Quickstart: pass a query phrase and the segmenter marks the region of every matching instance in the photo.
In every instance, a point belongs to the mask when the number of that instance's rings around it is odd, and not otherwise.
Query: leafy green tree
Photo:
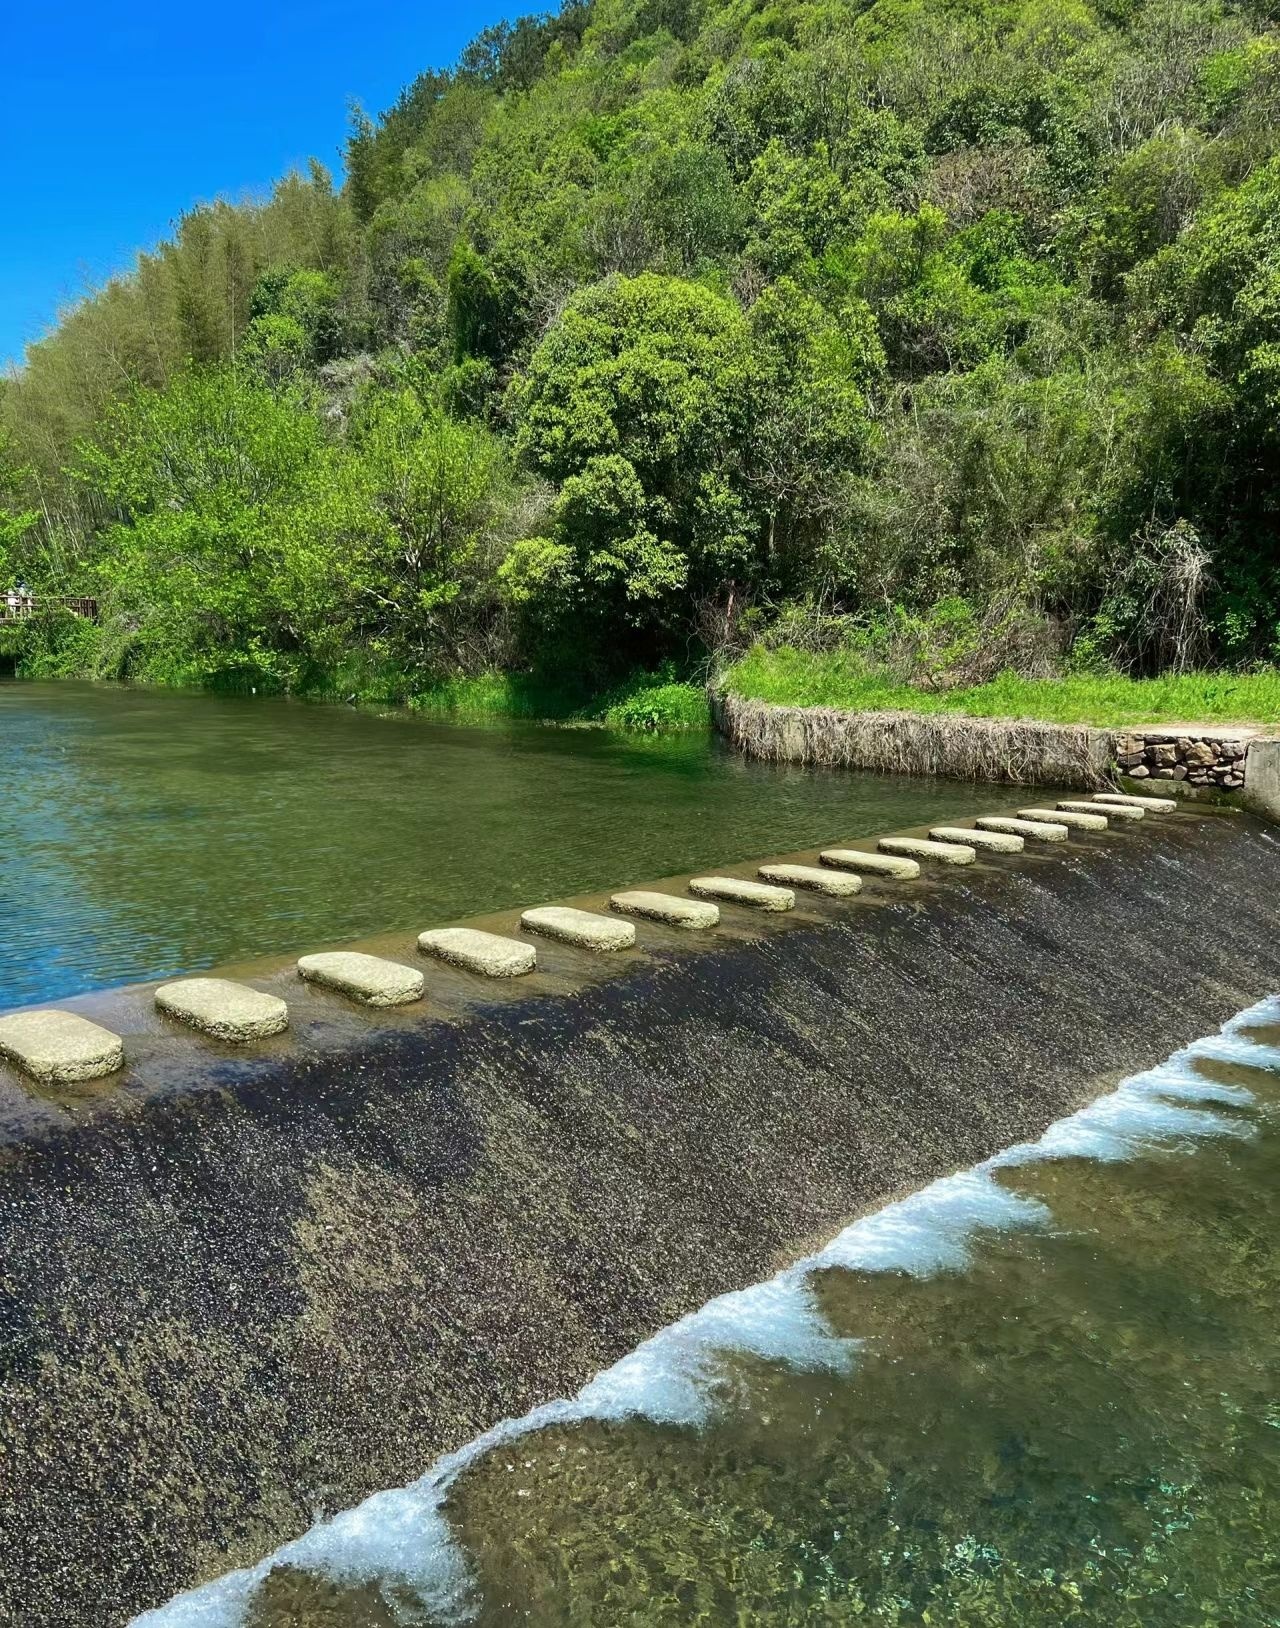
[[[425,404],[412,389],[371,393],[362,404],[351,431],[350,453],[359,486],[368,497],[378,517],[367,559],[367,591],[361,607],[366,633],[380,648],[421,666],[463,670],[484,663],[483,627],[496,602],[494,584],[498,558],[492,533],[511,484],[500,441],[479,425],[457,423],[435,404]]]
[[[823,525],[835,516],[846,499],[844,477],[861,466],[873,432],[867,391],[882,384],[885,360],[872,311],[862,301],[850,300],[833,316],[812,296],[784,278],[770,286],[752,308],[749,316],[755,377],[749,428],[743,442],[746,483],[765,512],[764,563],[777,588],[803,589],[803,576]]]
[[[97,576],[137,627],[138,662],[153,672],[192,679],[243,675],[264,683],[286,683],[305,666],[336,661],[368,591],[377,517],[353,469],[327,441],[323,426],[303,393],[274,392],[238,368],[226,367],[185,372],[163,392],[136,391],[109,413],[100,440],[82,450],[79,473],[103,494],[112,511],[96,563]]]

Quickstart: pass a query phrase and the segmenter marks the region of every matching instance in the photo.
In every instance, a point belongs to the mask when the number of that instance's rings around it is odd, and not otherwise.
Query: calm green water
[[[673,1326],[569,1401],[499,1430],[404,1490],[377,1496],[250,1573],[230,1577],[138,1619],[138,1628],[415,1628],[443,1623],[589,1628],[948,1624],[948,1628],[1276,1628],[1280,1601],[1280,999],[1052,1129],[1042,1142],[945,1181],[852,1227],[816,1258]]]
[[[228,699],[69,684],[0,684],[0,894],[6,910],[0,948],[0,1008],[252,956],[297,950],[799,848],[949,816],[1026,801],[1026,792],[748,764],[708,736],[658,739],[524,724],[478,729],[433,724],[407,714],[384,715],[272,700]]]

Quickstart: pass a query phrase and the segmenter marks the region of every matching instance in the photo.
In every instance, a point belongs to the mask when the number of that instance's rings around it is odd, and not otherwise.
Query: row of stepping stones
[[[595,952],[621,951],[635,945],[635,917],[686,930],[710,930],[719,924],[721,902],[777,913],[794,908],[796,887],[836,898],[859,892],[865,876],[901,880],[917,879],[923,862],[957,865],[973,864],[980,852],[1008,854],[1022,851],[1026,841],[1061,842],[1076,832],[1105,832],[1111,819],[1141,820],[1147,812],[1171,813],[1178,806],[1172,799],[1100,792],[1087,801],[1062,801],[1053,809],[1027,807],[1014,816],[979,816],[973,827],[935,826],[927,838],[887,837],[879,839],[876,853],[844,848],[822,851],[820,867],[783,863],[762,865],[758,881],[718,876],[692,878],[688,898],[644,889],[620,892],[610,898],[611,916],[558,905],[527,909],[520,918],[525,932]],[[125,1065],[121,1038],[74,1012],[41,1009],[0,1018],[0,1054],[43,1084],[73,1084],[108,1075]],[[221,1041],[246,1043],[279,1034],[289,1026],[288,1006],[284,999],[223,978],[193,978],[163,985],[155,993],[156,1006],[168,1016]],[[303,956],[296,965],[300,977],[372,1008],[396,1007],[421,1000],[426,982],[421,970],[359,952],[340,951]],[[417,943],[422,953],[481,977],[509,978],[532,973],[538,961],[534,944],[471,928],[453,927],[422,932]]]

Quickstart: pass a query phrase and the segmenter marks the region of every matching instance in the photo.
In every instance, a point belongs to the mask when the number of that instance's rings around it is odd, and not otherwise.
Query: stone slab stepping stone
[[[981,829],[941,826],[930,830],[931,839],[946,843],[961,843],[983,850],[1000,853],[1014,853],[1022,851],[1025,845],[1022,837],[1018,835]]]
[[[631,947],[635,942],[635,928],[632,923],[617,920],[613,917],[569,907],[552,906],[529,909],[522,914],[521,923],[526,930],[574,946],[599,951],[615,951]]]
[[[874,876],[903,880],[917,879],[921,873],[919,862],[914,859],[853,849],[829,849],[820,854],[820,862],[824,865]]]
[[[1058,805],[1059,810],[1080,813],[1086,813],[1096,816],[1105,809],[1105,817],[1109,819],[1138,820],[1144,818],[1144,810],[1122,804],[1101,805],[1095,802],[1067,801]]]
[[[1070,830],[1101,831],[1108,829],[1108,821],[1104,814],[1079,810],[1029,808],[1018,811],[1018,817],[1038,822],[1065,824]]]
[[[7,1058],[38,1081],[47,1084],[72,1084],[102,1077],[123,1068],[125,1057],[120,1037],[75,1013],[57,1010],[17,1013],[0,1019],[0,1056]]]
[[[1056,821],[1041,821],[1015,817],[997,816],[985,816],[978,819],[976,823],[981,829],[1009,833],[1036,840],[1050,842],[1066,841],[1070,833],[1066,825]]]
[[[288,1007],[284,1000],[233,981],[217,978],[194,978],[164,985],[155,991],[155,1004],[165,1014],[217,1039],[233,1042],[246,1042],[279,1034],[288,1027]]]
[[[1119,793],[1095,793],[1093,802],[1110,806],[1119,805],[1139,808],[1148,811],[1165,813],[1177,811],[1178,805],[1176,800],[1150,796],[1142,796]]]
[[[720,922],[720,912],[716,905],[706,901],[687,899],[655,891],[635,890],[612,895],[609,908],[622,914],[640,917],[683,929],[702,930],[713,928]]]
[[[855,874],[790,863],[778,863],[759,867],[758,874],[767,883],[796,886],[833,897],[846,897],[860,892],[862,885],[861,878]]]
[[[794,907],[795,895],[791,889],[733,877],[699,877],[689,881],[689,891],[699,896],[774,912],[784,912]]]
[[[533,946],[505,936],[470,928],[442,928],[423,932],[418,938],[418,947],[423,953],[470,972],[493,978],[506,978],[520,976],[533,971],[536,965],[536,950]]]
[[[296,966],[302,979],[336,991],[369,1006],[383,1008],[411,1003],[421,998],[425,980],[421,972],[392,961],[358,952],[328,952],[301,957]]]
[[[974,863],[978,855],[975,848],[964,844],[905,837],[888,837],[879,839],[878,848],[884,853],[957,865]]]

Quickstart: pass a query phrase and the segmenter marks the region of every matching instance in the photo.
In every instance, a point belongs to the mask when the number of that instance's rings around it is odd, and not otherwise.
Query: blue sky
[[[0,100],[0,203],[6,228],[0,250],[0,365],[15,358],[54,321],[59,307],[115,271],[127,268],[138,250],[154,244],[183,210],[202,200],[262,190],[276,177],[314,155],[336,172],[352,98],[374,113],[391,104],[403,85],[428,66],[448,66],[479,29],[505,15],[539,8],[529,0],[460,0],[455,4],[273,0],[224,0],[216,7],[133,0],[113,5],[11,0],[5,7],[5,88]]]

